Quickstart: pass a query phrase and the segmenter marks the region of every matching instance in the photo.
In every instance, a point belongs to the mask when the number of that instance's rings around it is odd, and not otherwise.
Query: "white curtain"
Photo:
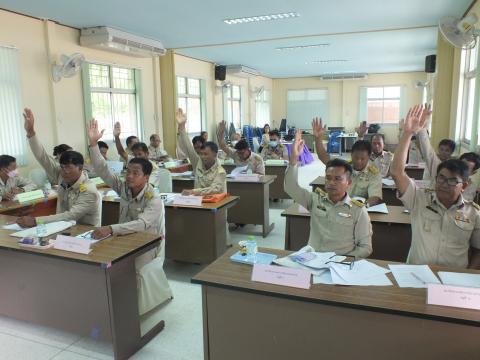
[[[13,156],[17,159],[17,165],[26,165],[26,141],[23,127],[22,108],[21,85],[18,61],[18,50],[13,48],[4,47],[0,46],[0,147],[0,154],[7,154]]]

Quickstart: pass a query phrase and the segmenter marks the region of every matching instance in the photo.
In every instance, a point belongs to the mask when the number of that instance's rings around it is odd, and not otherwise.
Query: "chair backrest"
[[[158,189],[160,193],[171,193],[172,191],[172,177],[170,171],[169,171],[165,169],[159,169],[151,173],[149,182],[153,185]]]
[[[29,172],[29,176],[30,178],[39,189],[43,188],[47,180],[47,175],[44,169],[40,168],[35,168],[37,169],[34,169]]]

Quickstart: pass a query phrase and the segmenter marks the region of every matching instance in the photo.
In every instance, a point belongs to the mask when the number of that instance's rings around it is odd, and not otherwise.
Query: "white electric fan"
[[[82,65],[85,61],[85,57],[79,53],[75,53],[70,56],[64,55],[61,56],[61,63],[52,65],[52,75],[54,82],[59,82],[62,78],[73,77],[76,73],[80,71]]]
[[[465,49],[469,49],[474,47],[476,43],[476,37],[480,35],[479,31],[475,29],[475,25],[478,21],[476,14],[471,14],[461,19],[453,17],[448,17],[442,18],[439,22],[439,28],[444,38],[455,47]]]

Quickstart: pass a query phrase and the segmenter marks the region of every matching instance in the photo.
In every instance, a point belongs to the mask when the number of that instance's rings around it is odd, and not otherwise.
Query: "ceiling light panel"
[[[311,44],[307,45],[293,46],[277,47],[276,50],[279,51],[292,51],[305,49],[316,48],[326,47],[330,46],[330,43],[322,43],[320,44]]]
[[[227,19],[223,20],[224,23],[230,25],[242,24],[246,23],[266,21],[279,20],[286,19],[295,18],[300,16],[300,14],[295,12],[290,12],[288,13],[284,13],[265,15],[260,15],[256,16],[239,18]]]

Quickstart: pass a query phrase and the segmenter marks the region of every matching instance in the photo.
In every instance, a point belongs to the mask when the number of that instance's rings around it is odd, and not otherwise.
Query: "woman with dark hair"
[[[265,124],[262,131],[262,138],[258,152],[261,153],[261,152],[264,147],[268,146],[270,140],[269,135],[270,131],[270,127],[269,124]]]

